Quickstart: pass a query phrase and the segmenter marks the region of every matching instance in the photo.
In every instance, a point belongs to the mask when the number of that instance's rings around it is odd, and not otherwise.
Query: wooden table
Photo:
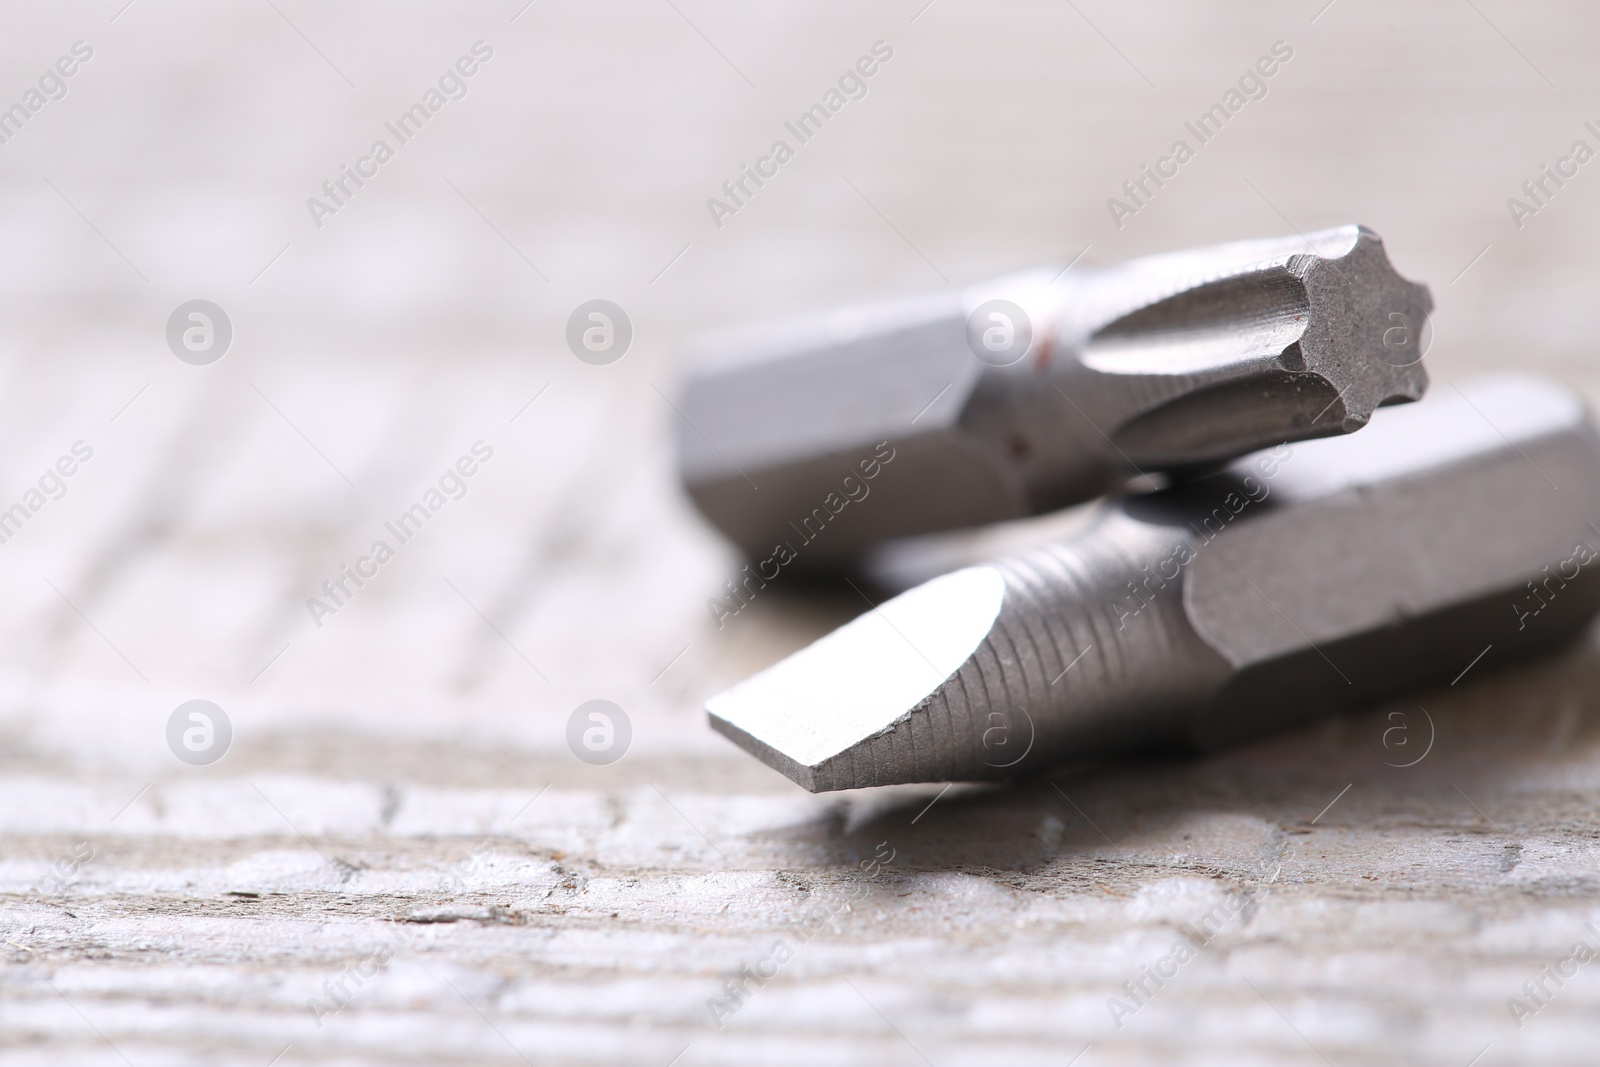
[[[94,53],[1,149],[0,511],[81,441],[94,452],[0,549],[0,1065],[403,1063],[1262,1063],[1589,1064],[1600,1035],[1600,965],[1565,964],[1578,940],[1600,949],[1600,650],[1591,636],[1561,655],[1215,758],[1123,764],[1006,790],[924,787],[810,797],[710,733],[702,701],[859,612],[850,598],[777,587],[719,631],[705,605],[739,564],[674,488],[670,444],[684,339],[699,329],[819,304],[921,289],[1080,254],[1093,263],[1194,243],[1361,221],[1383,232],[1402,271],[1433,284],[1437,382],[1504,365],[1538,368],[1600,396],[1591,348],[1600,180],[1586,164],[1517,221],[1506,201],[1591,133],[1596,16],[1573,1],[1525,11],[1503,3],[1158,5],[912,2],[761,7],[696,0],[605,5],[485,3],[428,11],[369,5],[122,6],[119,2],[9,12],[0,42],[0,103],[22,98],[81,39]],[[1118,229],[1106,204],[1281,39],[1294,56]],[[894,55],[719,228],[706,205],[880,40]],[[324,592],[479,442],[493,453],[362,586]],[[592,367],[566,349],[568,314],[596,297],[625,307],[635,338],[621,362]],[[174,308],[199,297],[223,306],[234,328],[227,355],[203,367],[176,360],[163,333]],[[619,763],[589,767],[568,751],[568,717],[593,698],[624,708],[633,742]],[[168,718],[193,698],[223,707],[234,737],[220,762],[191,767],[168,749]],[[359,161],[481,39],[492,53],[382,165]],[[329,215],[306,206],[346,166],[372,170]]]

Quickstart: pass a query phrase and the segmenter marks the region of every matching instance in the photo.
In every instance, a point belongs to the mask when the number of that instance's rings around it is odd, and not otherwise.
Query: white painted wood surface
[[[0,1064],[619,1063],[1265,1063],[1590,1064],[1600,1033],[1600,964],[1579,968],[1519,1029],[1506,1004],[1600,924],[1600,649],[1592,637],[1558,658],[1442,690],[1396,705],[1216,759],[1132,764],[1006,791],[911,789],[811,798],[707,731],[703,699],[856,613],[850,600],[771,591],[719,633],[704,606],[736,561],[675,492],[668,444],[680,345],[693,330],[839,300],[917,289],[1078,254],[1097,262],[1186,244],[1362,220],[1384,233],[1401,268],[1435,287],[1437,379],[1501,365],[1541,368],[1596,394],[1592,342],[1600,179],[1585,166],[1517,229],[1505,200],[1591,132],[1596,21],[1581,5],[1307,3],[1126,7],[1104,3],[740,5],[691,0],[449,7],[111,3],[0,13],[0,104],[22,95],[78,39],[95,54],[0,152],[0,506],[9,506],[79,439],[95,454],[0,552]],[[719,230],[704,203],[880,39],[895,49],[867,88]],[[1104,204],[1279,39],[1295,51],[1255,100],[1119,230]],[[455,500],[320,629],[305,603],[479,439],[495,451]],[[454,100],[318,230],[304,204],[480,38],[495,51]],[[221,363],[193,368],[168,353],[161,331],[174,306],[199,296],[228,310],[236,339]],[[572,307],[601,296],[629,310],[636,340],[620,364],[582,365],[561,340]],[[236,731],[230,752],[210,768],[179,764],[163,737],[171,710],[194,697],[223,705]],[[626,708],[635,738],[621,763],[585,767],[565,747],[566,717],[595,697]],[[1132,1015],[1107,1006],[1209,914],[1216,934]],[[775,974],[717,1027],[711,1006],[744,965]]]

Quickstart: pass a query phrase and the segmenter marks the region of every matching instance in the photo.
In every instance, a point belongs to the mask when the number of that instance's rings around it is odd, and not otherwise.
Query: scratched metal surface
[[[1539,368],[1597,395],[1591,346],[1600,163],[1559,162],[1592,133],[1597,18],[1577,3],[1181,4],[897,2],[740,5],[705,0],[322,6],[288,0],[232,6],[98,0],[0,12],[0,106],[21,100],[78,40],[93,51],[0,149],[0,509],[20,501],[77,441],[93,452],[0,548],[0,1064],[733,1063],[1588,1063],[1600,1030],[1600,966],[1571,961],[1575,942],[1600,945],[1600,648],[1592,637],[1560,656],[1213,759],[1129,763],[1006,791],[913,789],[811,798],[707,731],[700,702],[861,610],[850,598],[773,588],[718,631],[704,605],[738,564],[673,489],[668,448],[681,341],[700,328],[1077,256],[1100,262],[1185,244],[1362,221],[1382,232],[1402,270],[1434,285],[1436,380],[1506,365]],[[718,227],[706,203],[879,40],[894,50],[866,87]],[[1106,203],[1280,39],[1294,55],[1175,176],[1116,226]],[[314,620],[307,605],[480,440],[493,457],[336,611]],[[480,39],[493,51],[426,125],[318,219],[307,205]],[[627,309],[635,339],[619,363],[588,366],[563,341],[570,311],[598,297]],[[193,367],[167,349],[167,316],[196,297],[224,307],[235,335],[221,361]],[[568,751],[567,717],[592,698],[625,708],[634,738],[619,763],[588,767]],[[220,762],[189,767],[167,748],[167,717],[191,698],[221,705],[234,735]],[[1517,218],[1506,202],[1546,164],[1577,170]]]

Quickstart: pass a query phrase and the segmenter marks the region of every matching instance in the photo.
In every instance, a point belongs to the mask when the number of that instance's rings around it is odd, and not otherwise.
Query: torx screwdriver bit
[[[919,297],[868,304],[740,332],[706,344],[707,368],[692,376],[678,405],[679,473],[698,508],[753,560],[786,543],[801,569],[837,569],[879,540],[1033,515],[1094,498],[1144,473],[1220,462],[1274,443],[1347,433],[1364,426],[1376,406],[1420,398],[1428,381],[1421,362],[1432,303],[1428,289],[1397,274],[1377,233],[1352,224],[1303,236],[1247,241],[1144,258],[1104,269],[1048,268]],[[884,452],[895,458],[870,486],[860,471],[874,471]]]
[[[1600,605],[1600,438],[1580,398],[1559,384],[1524,374],[1500,374],[1438,391],[1421,403],[1380,413],[1360,435],[1277,446],[1183,485],[1104,504],[1097,520],[1072,537],[1006,560],[952,572],[902,594],[709,702],[710,725],[811,792],[898,783],[1007,778],[1139,746],[1211,748],[1300,723],[1314,715],[1384,699],[1558,643],[1582,629]]]

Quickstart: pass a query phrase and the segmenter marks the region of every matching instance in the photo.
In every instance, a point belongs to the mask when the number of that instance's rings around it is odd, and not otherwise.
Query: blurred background
[[[773,314],[974,280],[1047,261],[1104,262],[1182,246],[1360,221],[1380,231],[1401,271],[1431,284],[1437,305],[1430,367],[1438,382],[1493,366],[1528,366],[1588,386],[1585,332],[1598,263],[1585,252],[1600,203],[1580,175],[1518,229],[1505,202],[1587,132],[1590,25],[1558,5],[1527,13],[1457,2],[1382,11],[1356,3],[1122,9],[1058,3],[721,7],[678,4],[303,8],[261,5],[61,5],[13,10],[0,52],[16,100],[81,39],[95,54],[0,152],[7,270],[0,473],[15,497],[78,438],[97,451],[69,491],[3,547],[0,653],[16,700],[118,701],[117,735],[22,713],[15,728],[77,758],[165,758],[163,739],[144,722],[190,694],[225,699],[245,725],[345,724],[559,744],[559,710],[598,694],[689,727],[641,734],[638,744],[708,745],[686,677],[709,669],[731,678],[748,665],[703,605],[738,567],[675,490],[668,445],[682,344],[698,331]],[[497,450],[480,479],[336,618],[317,628],[305,604],[477,439]],[[1280,39],[1295,53],[1254,100],[1137,214],[1115,225],[1106,204]],[[719,229],[706,207],[853,63],[882,39],[895,53],[836,119]],[[600,368],[577,361],[564,343],[568,314],[596,297],[619,303],[635,327],[625,358]],[[197,297],[222,306],[235,333],[225,358],[204,368],[175,360],[164,339],[168,315]],[[466,88],[403,146],[385,130],[481,39],[494,51]],[[306,203],[382,138],[398,151],[337,213],[315,220]],[[549,680],[529,669],[444,580],[451,580]],[[689,642],[682,668],[649,682]]]
[[[1574,1],[1525,7],[1497,0],[1119,5],[1097,0],[733,4],[711,0],[320,5],[291,0],[214,4],[112,0],[7,6],[0,16],[0,106],[41,104],[0,134],[0,510],[81,440],[93,456],[0,547],[0,836],[8,960],[0,1062],[27,1062],[44,1041],[83,1062],[235,1062],[358,1060],[535,1057],[695,1063],[824,1055],[709,1028],[703,1003],[754,945],[764,945],[783,868],[853,862],[831,833],[864,820],[867,801],[807,798],[704,727],[704,698],[821,634],[855,609],[783,594],[760,601],[719,631],[705,605],[741,564],[676,489],[670,444],[685,343],[699,331],[837,302],[914,292],[1050,262],[1104,263],[1170,248],[1361,222],[1379,231],[1400,271],[1433,287],[1435,384],[1499,366],[1542,370],[1597,397],[1589,334],[1600,271],[1600,163],[1587,163],[1539,206],[1521,188],[1581,140],[1600,150],[1595,13]],[[949,1015],[905,968],[906,1000],[873,1016],[832,974],[794,1004],[768,993],[767,1027],[833,1033],[832,1061],[905,1062],[954,1041],[945,1063],[984,1059],[983,1026],[1020,1058],[1064,1063],[1105,1029],[1103,1001],[1141,954],[1089,966],[1054,957],[990,1017],[902,1042],[882,1022]],[[519,946],[415,954],[342,1019],[315,1021],[304,1004],[488,833],[504,834],[489,894],[418,937],[498,928],[496,914],[581,916],[577,925],[518,920]],[[1351,1035],[1368,1060],[1512,1040],[1501,1001],[1539,967],[1531,956],[1468,994],[1450,961],[1410,962],[1412,987],[1446,984],[1407,1016],[1433,1036],[1399,1044],[1400,1022],[1355,1010],[1327,1032]],[[1252,100],[1135,214],[1116,221],[1106,203],[1277,44],[1293,53]],[[334,614],[307,606],[479,441],[493,458]],[[731,216],[707,209],[718,196],[877,43],[892,54],[847,105]],[[632,720],[631,750],[602,776],[568,752],[567,717],[588,699],[614,700]],[[167,747],[168,716],[191,698],[226,709],[233,748],[213,767],[184,767]],[[620,361],[591,366],[567,348],[568,316],[595,298],[623,308],[633,337]],[[194,366],[168,347],[168,317],[197,298],[223,308],[233,335],[220,360]],[[1311,1052],[1253,1000],[1248,1023],[1205,1046],[1289,1063]],[[894,928],[930,954],[980,899],[961,890]],[[387,129],[466,55],[477,69],[404,144]],[[83,840],[99,857],[74,876],[82,917],[38,889],[43,872]],[[307,206],[382,139],[396,151],[330,212]],[[1585,1031],[1576,991],[1568,1021],[1541,1019],[1552,1063]],[[1223,820],[1217,850],[1249,854],[1276,832]],[[869,947],[817,949],[847,971]],[[1178,1054],[1129,1043],[1124,1062]],[[520,967],[543,976],[508,1001]]]

